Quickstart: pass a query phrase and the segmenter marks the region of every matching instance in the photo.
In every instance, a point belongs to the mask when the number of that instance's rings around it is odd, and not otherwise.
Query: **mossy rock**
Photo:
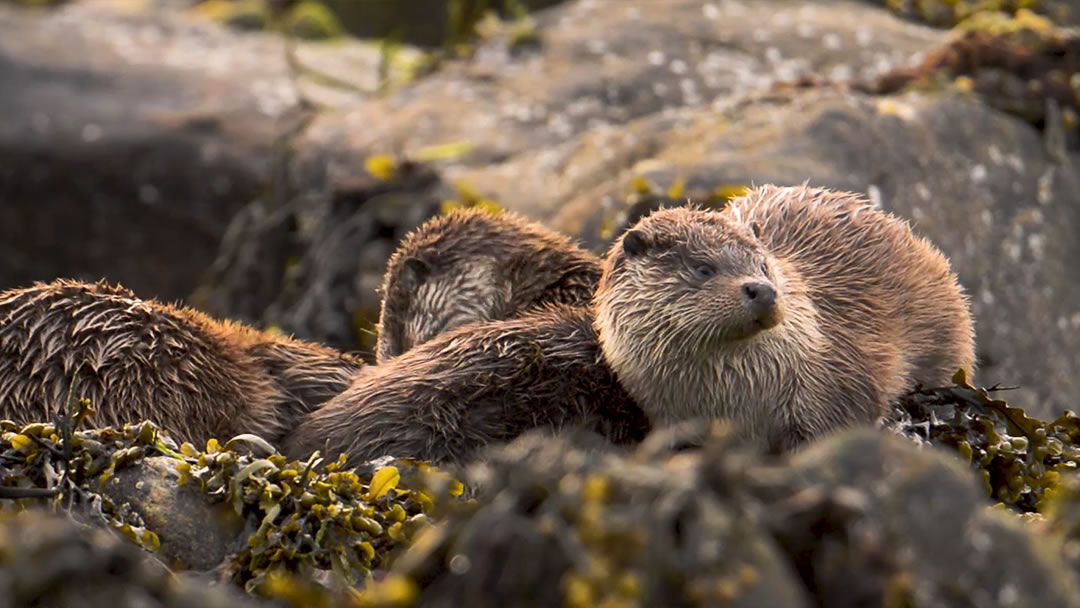
[[[267,29],[270,23],[270,12],[264,0],[205,0],[191,9],[194,13],[208,19],[223,23],[232,28],[243,31],[257,31]]]
[[[327,40],[340,37],[344,31],[336,15],[323,3],[313,0],[302,0],[293,6],[285,16],[281,28],[289,34],[298,38],[308,40]]]
[[[946,0],[873,0],[872,3],[882,5],[895,14],[936,27],[952,27],[972,18],[988,14],[1015,15],[1026,11],[1044,15],[1056,23],[1063,24],[1075,23],[1080,16],[1075,3],[1064,0],[988,0],[968,1]]]

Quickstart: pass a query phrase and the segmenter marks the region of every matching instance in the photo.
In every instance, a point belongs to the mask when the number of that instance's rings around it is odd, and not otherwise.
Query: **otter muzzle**
[[[756,323],[764,329],[772,328],[779,323],[780,317],[776,302],[776,292],[774,287],[768,283],[762,282],[749,282],[742,285],[741,293],[744,304]]]

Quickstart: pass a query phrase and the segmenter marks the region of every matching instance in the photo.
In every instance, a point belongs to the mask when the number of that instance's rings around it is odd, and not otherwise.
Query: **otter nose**
[[[776,299],[776,294],[775,289],[771,285],[761,282],[749,282],[742,285],[742,296],[749,309],[757,316],[763,316],[773,309]]]

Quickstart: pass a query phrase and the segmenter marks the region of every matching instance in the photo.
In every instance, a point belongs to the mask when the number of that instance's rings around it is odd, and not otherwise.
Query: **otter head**
[[[598,315],[605,318],[599,325],[603,340],[649,340],[639,347],[671,346],[673,341],[689,350],[701,349],[710,351],[754,337],[777,326],[783,318],[783,302],[776,278],[776,264],[760,239],[760,227],[756,224],[737,224],[719,213],[693,208],[661,209],[641,220],[619,238],[612,247],[605,262],[605,272],[595,299]]]
[[[758,224],[738,222],[721,213],[694,208],[670,208],[657,211],[639,221],[614,242],[605,260],[604,273],[594,298],[595,325],[604,354],[623,385],[654,418],[680,418],[684,409],[712,410],[710,403],[682,405],[682,401],[715,402],[722,391],[716,386],[715,376],[720,360],[754,350],[754,345],[771,334],[784,319],[785,299],[779,265],[762,242]]]
[[[498,259],[491,246],[490,221],[476,212],[457,212],[435,218],[406,237],[389,261],[380,291],[382,297],[376,352],[376,363],[383,363],[444,332],[469,323],[494,320],[503,316],[511,298],[510,286],[503,270],[506,261]]]

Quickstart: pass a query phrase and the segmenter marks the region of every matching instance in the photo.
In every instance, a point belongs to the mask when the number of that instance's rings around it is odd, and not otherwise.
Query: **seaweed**
[[[1060,490],[1063,476],[1075,472],[1080,461],[1080,447],[1075,442],[1080,436],[1080,418],[1069,410],[1050,422],[1029,417],[1023,409],[1010,406],[1003,400],[992,397],[990,393],[1005,390],[1000,387],[976,388],[969,383],[962,369],[953,379],[955,386],[934,388],[919,387],[905,396],[890,414],[887,427],[907,437],[953,450],[976,470],[989,497],[1022,513],[1041,513],[1046,510],[1047,500]]]
[[[53,423],[18,424],[0,420],[0,497],[11,501],[0,505],[18,511],[44,506],[103,525],[150,552],[160,549],[159,536],[128,503],[118,504],[105,492],[105,484],[118,469],[134,465],[148,456],[165,456],[175,460],[180,484],[198,486],[210,505],[226,504],[253,529],[243,549],[231,555],[220,570],[250,594],[265,595],[294,588],[280,581],[297,577],[314,580],[320,572],[329,574],[338,587],[349,589],[369,582],[373,571],[386,565],[396,550],[408,544],[416,532],[428,525],[434,496],[416,487],[434,488],[449,497],[462,496],[463,485],[424,463],[397,459],[348,469],[345,455],[326,463],[317,451],[304,461],[289,461],[256,435],[240,435],[223,444],[211,438],[202,452],[185,442],[177,446],[167,433],[149,421],[117,428],[77,429],[93,409],[86,399],[75,402],[74,413]]]
[[[1067,145],[1074,146],[1078,141],[1076,130],[1080,123],[1080,39],[1073,29],[1057,27],[1052,21],[1026,10],[1018,10],[1014,17],[999,13],[979,13],[960,24],[946,43],[930,51],[919,65],[911,68],[899,68],[882,75],[867,90],[875,94],[890,94],[906,89],[930,89],[951,87],[964,93],[977,95],[997,110],[1019,117],[1045,132],[1048,138],[1067,138]]]

